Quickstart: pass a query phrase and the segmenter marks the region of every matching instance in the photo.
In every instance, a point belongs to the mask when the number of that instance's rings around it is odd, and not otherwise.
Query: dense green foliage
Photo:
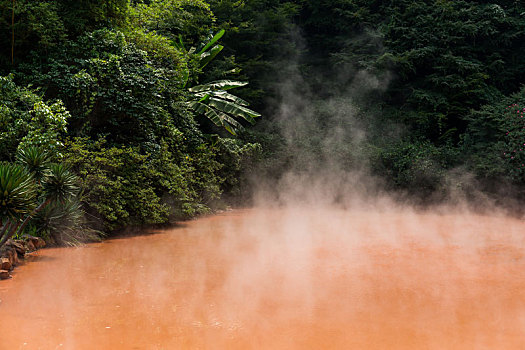
[[[359,129],[366,132],[367,138],[356,147],[366,156],[372,172],[384,178],[390,188],[408,189],[417,196],[426,197],[428,192],[445,191],[445,185],[450,184],[449,173],[457,168],[471,172],[482,188],[486,183],[488,189],[498,182],[510,182],[518,186],[525,184],[517,169],[510,171],[509,164],[518,163],[519,157],[503,156],[505,146],[512,153],[513,147],[503,145],[501,130],[506,107],[520,101],[517,92],[525,80],[525,4],[515,1],[413,1],[397,0],[388,2],[353,0],[293,1],[254,0],[244,2],[210,1],[212,11],[216,14],[219,23],[231,29],[225,37],[226,50],[236,57],[236,63],[259,90],[249,93],[265,102],[264,109],[278,124],[283,118],[283,108],[293,110],[284,114],[286,120],[292,113],[311,114],[320,103],[325,111],[330,110],[331,101],[347,99],[347,108],[354,109],[346,118],[358,121]],[[308,139],[316,139],[312,132],[323,133],[327,141],[336,130],[326,126],[334,121],[341,122],[340,117],[327,117],[322,111],[315,117],[302,119],[319,128],[308,128]],[[312,154],[319,152],[319,143],[313,140],[306,145],[302,139],[300,147]],[[287,159],[294,156],[277,146],[278,154],[268,152],[269,156]],[[295,149],[298,145],[287,136],[288,129],[282,134],[288,149]],[[510,131],[514,144],[524,144],[523,135]],[[261,132],[275,132],[275,128],[267,122],[259,126]],[[341,140],[346,145],[352,144],[351,137]],[[329,151],[337,155],[338,145]]]
[[[37,2],[18,0],[0,2],[1,14],[0,26],[13,35],[2,39],[0,56],[2,72],[10,75],[0,78],[1,139],[0,160],[13,161],[18,151],[17,161],[25,161],[28,171],[8,164],[6,176],[16,177],[13,171],[19,171],[18,180],[5,182],[15,191],[35,193],[18,206],[9,207],[8,200],[2,207],[5,212],[2,229],[11,236],[21,230],[45,234],[55,241],[78,237],[79,226],[111,231],[129,225],[160,223],[208,212],[210,208],[224,206],[222,195],[240,195],[243,165],[256,156],[259,146],[214,135],[223,133],[214,123],[233,132],[244,127],[235,117],[252,122],[257,113],[246,108],[247,102],[225,91],[228,86],[210,91],[199,88],[199,76],[220,51],[219,36],[214,36],[211,45],[206,46],[215,18],[206,2],[181,0],[137,2],[124,0],[97,1],[47,1]],[[71,201],[61,201],[72,179],[64,166],[48,165],[48,159],[59,160],[79,176],[74,180],[82,190]],[[213,108],[215,115],[205,114],[213,123],[196,119],[192,100]],[[30,220],[17,219],[16,229],[9,223],[7,213],[30,212]],[[39,189],[23,188],[23,184],[38,185]],[[244,82],[231,81],[234,86],[245,86]],[[44,153],[39,154],[31,146],[38,146]],[[213,118],[218,115],[225,122],[219,123]],[[27,202],[36,203],[31,209]],[[40,205],[35,198],[42,198]]]
[[[500,102],[483,106],[480,110],[473,111],[468,117],[469,123],[468,132],[463,136],[462,149],[468,162],[480,177],[494,181],[505,179],[520,184],[525,184],[525,159],[524,155],[525,145],[525,122],[523,118],[525,111],[525,87],[519,91],[504,98]]]
[[[4,176],[18,176],[18,182],[4,182],[13,191],[36,191],[29,201],[38,202],[51,182],[38,179],[53,170],[62,184],[68,180],[35,153],[36,147],[52,159],[68,165],[79,178],[80,191],[76,200],[41,208],[27,228],[56,232],[81,221],[78,209],[86,211],[90,227],[109,231],[128,225],[159,223],[203,213],[223,204],[225,198],[244,197],[250,171],[277,180],[289,169],[306,171],[333,166],[344,171],[366,168],[369,174],[382,177],[387,188],[405,190],[421,198],[438,198],[449,190],[459,169],[470,174],[482,190],[493,191],[498,182],[522,188],[525,184],[525,132],[522,116],[525,106],[523,83],[525,79],[525,5],[515,1],[436,0],[432,1],[296,0],[159,0],[57,1],[1,0],[0,5],[0,26],[5,34],[0,41],[0,161],[26,163],[27,170],[5,163]],[[6,214],[22,210],[14,201],[12,209],[1,207]],[[265,116],[253,129],[245,129],[261,114]],[[63,225],[48,219],[61,216]]]
[[[44,102],[42,98],[33,92],[27,89],[18,86],[13,82],[12,77],[0,77],[0,125],[1,129],[0,140],[0,160],[13,160],[15,153],[20,144],[22,148],[28,146],[40,146],[50,151],[57,152],[61,144],[61,137],[65,134],[67,122],[70,115],[61,102],[57,101],[49,103]]]

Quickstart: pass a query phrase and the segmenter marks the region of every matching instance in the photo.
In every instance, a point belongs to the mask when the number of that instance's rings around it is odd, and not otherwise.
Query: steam
[[[335,72],[322,67],[316,75],[309,72],[308,76],[311,81],[307,81],[302,71],[302,62],[307,54],[307,46],[299,31],[290,31],[290,41],[295,43],[295,54],[287,54],[278,65],[279,69],[276,75],[275,94],[277,98],[269,103],[277,106],[269,118],[285,141],[284,150],[277,156],[285,159],[273,173],[258,174],[252,182],[255,189],[255,203],[308,203],[321,205],[336,203],[345,206],[356,201],[359,196],[361,200],[375,199],[382,190],[380,186],[381,180],[372,176],[369,165],[371,148],[368,140],[367,129],[376,117],[372,111],[368,111],[364,102],[373,94],[379,96],[388,86],[391,76],[389,72],[379,74],[357,69],[349,64],[339,65]],[[312,91],[312,86],[321,91]]]
[[[486,194],[474,176],[462,166],[446,171],[432,159],[425,159],[430,177],[436,173],[445,173],[442,177],[436,176],[428,180],[437,190],[427,194],[421,193],[418,198],[386,186],[388,174],[382,174],[372,168],[379,148],[388,149],[389,145],[401,140],[407,132],[401,124],[387,120],[381,114],[381,97],[395,76],[395,72],[359,69],[354,62],[340,62],[332,67],[317,67],[318,71],[304,73],[304,62],[308,57],[308,44],[297,29],[291,29],[288,42],[295,43],[295,50],[288,50],[277,65],[274,90],[275,98],[268,102],[273,108],[268,116],[276,131],[284,140],[284,148],[275,157],[280,159],[276,166],[268,171],[257,171],[251,182],[254,193],[254,204],[263,206],[307,204],[320,207],[334,205],[344,208],[381,205],[409,207],[422,204],[429,204],[438,211],[440,207],[451,207],[479,212],[487,212],[519,207],[515,203],[498,201]],[[368,32],[355,39],[379,52],[383,50],[380,36],[373,32]],[[506,198],[505,193],[510,193],[511,187],[500,183],[499,198]],[[420,175],[414,170],[414,176]]]

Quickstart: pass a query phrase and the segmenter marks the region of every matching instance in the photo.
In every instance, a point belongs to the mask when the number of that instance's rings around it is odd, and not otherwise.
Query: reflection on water
[[[15,278],[0,283],[0,349],[385,349],[523,349],[525,345],[525,224],[518,219],[460,214],[417,214],[409,211],[377,212],[307,209],[253,209],[233,212],[189,222],[182,227],[75,248],[41,250],[36,260],[16,269]]]

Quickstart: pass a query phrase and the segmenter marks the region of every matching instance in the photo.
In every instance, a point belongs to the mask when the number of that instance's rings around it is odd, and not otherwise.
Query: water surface
[[[466,214],[418,214],[408,210],[383,212],[351,210],[301,208],[240,210],[184,223],[181,227],[114,239],[78,248],[47,249],[38,252],[35,260],[16,269],[13,279],[0,282],[0,349],[338,349],[525,349],[525,223],[521,220],[507,217]]]

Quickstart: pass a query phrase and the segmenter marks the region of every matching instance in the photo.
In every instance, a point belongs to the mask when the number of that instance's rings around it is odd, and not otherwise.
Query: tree
[[[0,70],[6,73],[25,61],[30,56],[32,51],[38,51],[43,55],[47,54],[64,40],[67,35],[59,9],[59,4],[55,1],[44,0],[40,1],[22,0],[0,0],[0,27],[2,31],[11,34],[0,37]]]
[[[11,160],[17,149],[32,146],[42,147],[52,153],[56,153],[62,138],[66,132],[67,121],[70,116],[61,101],[55,101],[48,103],[44,102],[42,98],[33,91],[15,84],[12,75],[5,77],[0,77],[0,160]]]

